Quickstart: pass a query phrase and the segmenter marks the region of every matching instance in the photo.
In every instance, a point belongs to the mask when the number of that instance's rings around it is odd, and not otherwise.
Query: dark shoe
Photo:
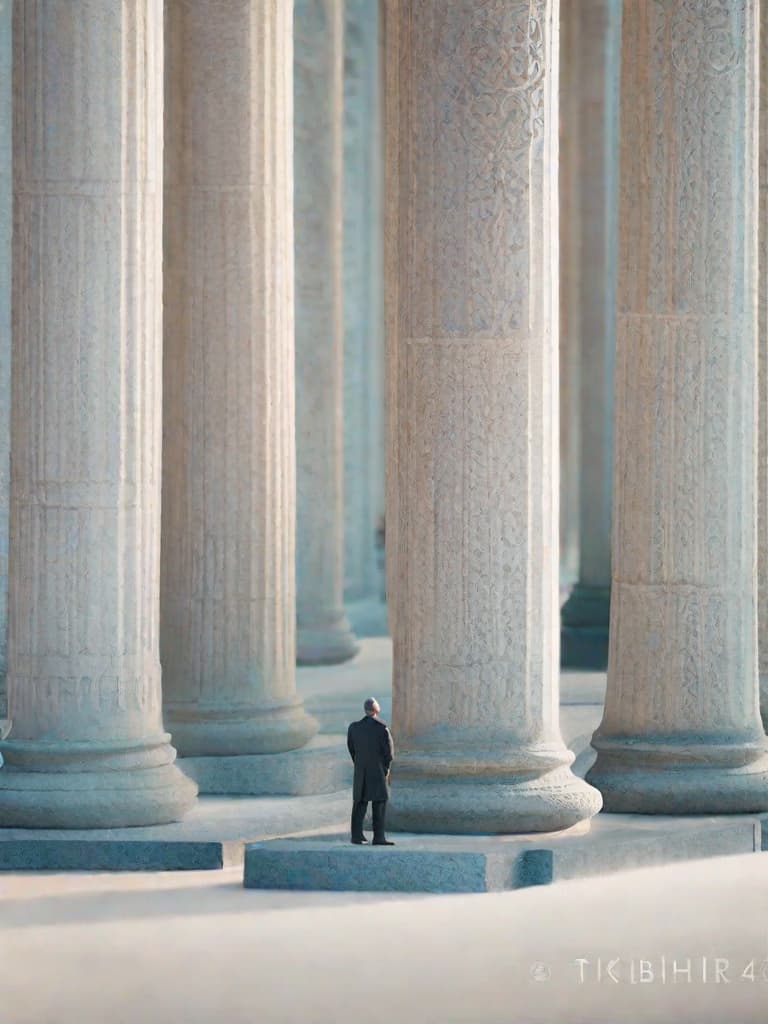
[[[364,837],[359,838],[352,838],[350,843],[357,845],[368,845],[368,840]]]
[[[374,839],[372,845],[394,846],[395,844],[394,842],[386,839]]]

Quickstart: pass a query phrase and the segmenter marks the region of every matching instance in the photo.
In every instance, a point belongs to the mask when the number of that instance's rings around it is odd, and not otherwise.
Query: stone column
[[[353,626],[360,635],[379,635],[387,632],[380,553],[380,533],[384,509],[384,354],[383,350],[382,131],[379,0],[346,0],[344,36],[344,209],[343,228],[344,340],[344,556],[345,578],[344,596]]]
[[[165,373],[161,653],[165,672],[166,720],[183,755],[225,755],[281,752],[300,747],[315,733],[318,724],[305,712],[295,687],[295,515],[292,203],[292,3],[288,0],[175,0],[166,6],[166,194]]]
[[[175,752],[162,725],[158,626],[160,511],[162,262],[162,6],[154,0],[31,1],[14,3],[13,59],[13,392],[8,687],[11,738],[0,745],[6,764],[0,772],[0,826],[81,828],[154,824],[176,820],[193,803],[196,787],[174,765]]]
[[[393,820],[399,828],[423,832],[523,832],[566,828],[596,813],[601,796],[569,771],[573,756],[563,745],[558,722],[558,286],[557,197],[558,1],[513,4],[505,0],[389,0],[387,7],[387,319],[390,437],[387,492],[387,561],[394,648],[393,716],[397,755],[393,777]]]
[[[560,90],[559,133],[560,307],[559,368],[560,412],[559,439],[560,471],[560,575],[561,598],[564,589],[570,589],[577,579],[579,550],[580,358],[578,325],[579,297],[579,253],[581,205],[579,192],[578,155],[578,122],[579,108],[578,75],[575,59],[579,37],[580,13],[574,4],[564,3],[562,7],[560,21],[560,80],[571,89]]]
[[[342,211],[343,5],[340,0],[295,0],[295,134],[296,397],[297,497],[297,657],[299,664],[329,664],[347,661],[358,649],[344,610],[343,402]]]
[[[12,93],[11,0],[0,0],[0,720],[6,712],[8,550],[8,520],[10,464],[9,460],[11,385],[11,234],[12,212]]]
[[[607,666],[611,567],[610,563],[617,230],[618,106],[621,0],[581,0],[563,5],[563,93],[567,107],[561,120],[564,145],[561,165],[570,199],[561,263],[567,286],[564,290],[568,349],[576,349],[579,365],[577,384],[578,502],[578,577],[561,614],[562,665],[570,667],[603,669]]]
[[[608,811],[654,813],[750,812],[768,808],[768,755],[758,707],[756,595],[756,388],[758,4],[753,0],[706,6],[678,0],[642,4],[626,0],[623,11],[614,532],[610,662],[604,718],[592,741],[598,758],[588,777],[602,792]]]
[[[758,362],[759,428],[758,451],[758,642],[760,699],[763,724],[768,730],[768,1],[760,6],[760,68],[759,141],[759,223]]]

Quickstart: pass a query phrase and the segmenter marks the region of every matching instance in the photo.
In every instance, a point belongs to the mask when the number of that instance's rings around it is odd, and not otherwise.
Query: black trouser
[[[386,800],[372,800],[372,816],[374,841],[385,839],[385,826]],[[354,802],[351,819],[351,839],[361,839],[363,835],[363,824],[367,809],[368,800]]]

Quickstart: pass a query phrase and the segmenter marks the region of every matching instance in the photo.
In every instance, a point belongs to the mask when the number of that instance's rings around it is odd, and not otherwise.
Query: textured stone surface
[[[10,607],[8,697],[11,732],[1,746],[5,764],[0,773],[0,825],[88,828],[170,822],[181,816],[194,802],[195,787],[173,764],[175,753],[163,728],[158,650],[158,571],[160,529],[162,122],[163,65],[162,6],[151,0],[125,5],[118,0],[14,4],[14,93],[13,368]]]
[[[675,819],[644,820],[631,816],[597,816],[588,831],[582,825],[555,836],[503,838],[396,835],[395,848],[354,847],[345,835],[282,839],[246,845],[244,881],[245,888],[366,891],[435,892],[486,892],[513,889],[698,858],[748,853],[760,850],[760,824],[758,818],[713,818],[694,821]]]
[[[12,54],[11,39],[12,7],[11,0],[0,0],[0,718],[6,713],[8,549],[8,521],[10,464],[9,460],[10,438],[11,382],[11,239],[12,217]]]
[[[383,578],[377,540],[384,513],[384,381],[382,237],[382,102],[380,46],[379,0],[346,0],[344,7],[344,97],[343,240],[344,381],[343,388],[344,455],[344,592],[348,616],[358,636],[379,635],[386,618],[380,609],[376,619],[358,614],[355,621],[350,603],[376,599],[382,607]]]
[[[215,757],[182,757],[178,763],[182,771],[196,782],[201,794],[238,795],[305,795],[331,793],[352,787],[352,764],[346,746],[346,733],[316,737],[299,750],[284,753]]]
[[[758,569],[758,645],[760,702],[764,726],[768,727],[768,41],[768,3],[760,3],[760,92],[758,136],[759,140],[759,154],[758,303]]]
[[[294,98],[296,323],[297,579],[297,659],[300,664],[340,663],[354,656],[358,648],[344,611],[343,388],[344,328],[342,293],[343,58],[344,10],[339,0],[295,0]]]
[[[561,372],[566,374],[576,355],[578,371],[575,383],[579,405],[575,426],[578,470],[578,563],[577,584],[562,610],[562,665],[572,667],[606,668],[608,655],[610,567],[617,226],[616,217],[617,195],[618,77],[620,58],[620,0],[587,0],[562,6],[561,194],[567,200],[561,212],[562,324],[566,337],[560,341],[567,358]],[[566,449],[575,443],[567,428],[560,433]]]
[[[561,582],[571,586],[579,576],[579,523],[580,507],[579,492],[580,432],[580,370],[581,356],[579,343],[580,267],[581,208],[579,188],[579,124],[581,92],[579,87],[580,25],[581,21],[577,4],[561,4],[560,33],[560,111],[558,179],[559,187],[560,258],[559,267],[559,367],[560,415],[559,438],[560,470],[560,566]]]
[[[209,870],[243,863],[245,842],[341,825],[349,818],[350,798],[346,792],[320,796],[243,798],[203,797],[182,823],[146,828],[75,830],[35,830],[11,828],[0,830],[0,871],[42,870],[119,871]]]
[[[558,3],[539,0],[529,5],[490,0],[480,8],[471,0],[394,0],[387,4],[387,319],[390,438],[387,507],[387,566],[394,645],[393,722],[396,749],[391,820],[397,827],[430,832],[507,832],[566,828],[598,811],[600,795],[572,775],[558,724],[558,524],[557,123]]]
[[[295,690],[295,511],[291,125],[292,39],[291,4],[285,0],[239,0],[233,3],[181,1],[168,6],[166,56],[166,238],[162,612],[161,649],[164,671],[166,721],[183,755],[233,755],[274,753],[301,747],[316,732],[317,724],[305,712]]]
[[[666,0],[644,5],[623,3],[620,213],[616,423],[617,438],[610,666],[604,719],[593,740],[599,758],[587,778],[602,791],[607,810],[658,813],[709,813],[768,809],[768,755],[758,707],[756,595],[756,434],[757,148],[757,4],[752,0],[703,6],[690,0]]]

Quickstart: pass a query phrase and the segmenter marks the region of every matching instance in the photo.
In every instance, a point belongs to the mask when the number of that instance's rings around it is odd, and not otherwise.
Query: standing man
[[[390,768],[394,755],[393,740],[389,728],[378,716],[381,708],[375,698],[367,698],[364,703],[365,717],[358,721],[351,723],[348,729],[347,745],[354,764],[353,805],[351,820],[351,842],[357,845],[366,844],[367,840],[363,833],[363,823],[369,801],[372,802],[373,829],[374,833],[373,845],[395,845],[385,837],[385,814],[389,791]]]

